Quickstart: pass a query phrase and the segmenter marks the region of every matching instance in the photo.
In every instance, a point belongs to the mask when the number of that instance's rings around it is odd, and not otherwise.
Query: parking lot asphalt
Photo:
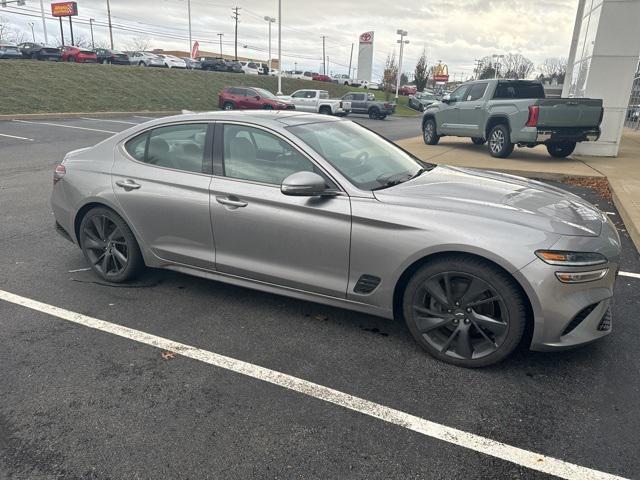
[[[166,271],[149,270],[134,284],[115,286],[101,283],[88,270],[80,250],[54,233],[49,201],[53,167],[67,151],[91,145],[145,118],[125,117],[106,120],[79,119],[0,123],[0,290],[284,373],[450,427],[603,472],[631,478],[640,477],[640,417],[637,412],[640,395],[640,325],[636,318],[640,301],[640,278],[619,276],[616,286],[613,333],[602,341],[577,350],[551,354],[522,351],[500,365],[480,370],[461,369],[433,360],[416,346],[404,325],[379,318],[249,290]],[[471,479],[502,478],[550,478],[537,470],[458,446],[456,439],[444,441],[321,400],[183,356],[168,355],[163,350],[0,300],[0,479],[264,478]],[[622,272],[640,273],[640,262],[613,205],[585,188],[564,186],[610,212],[623,238]],[[392,139],[416,136],[418,119],[396,117],[381,122],[362,119],[363,124]]]

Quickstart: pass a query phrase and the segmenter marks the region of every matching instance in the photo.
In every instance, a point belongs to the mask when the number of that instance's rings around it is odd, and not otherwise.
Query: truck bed
[[[542,128],[547,127],[595,127],[599,126],[602,116],[603,110],[603,104],[601,99],[576,98],[561,98],[559,99],[539,99],[532,104],[539,106],[539,112],[537,126]]]

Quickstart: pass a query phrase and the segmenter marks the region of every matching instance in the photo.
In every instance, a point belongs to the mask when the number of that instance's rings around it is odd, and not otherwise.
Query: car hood
[[[588,236],[598,236],[606,219],[605,214],[584,200],[559,188],[512,175],[440,165],[415,179],[396,186],[374,192],[377,199],[384,203],[421,207],[427,210],[438,210],[493,219],[513,224],[518,224],[561,235]]]

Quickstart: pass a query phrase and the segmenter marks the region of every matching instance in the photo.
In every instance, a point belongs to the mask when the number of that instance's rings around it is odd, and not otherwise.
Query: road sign
[[[69,17],[78,15],[77,2],[62,2],[58,3],[52,3],[51,6],[52,16],[57,17]]]

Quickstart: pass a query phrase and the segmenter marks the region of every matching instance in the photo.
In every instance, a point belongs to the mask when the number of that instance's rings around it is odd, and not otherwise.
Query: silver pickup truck
[[[544,144],[552,157],[566,157],[574,151],[577,142],[596,141],[599,137],[603,112],[602,99],[568,98],[546,99],[542,85],[538,82],[522,80],[480,80],[463,84],[439,102],[426,106],[422,122],[423,137],[426,144],[435,145],[444,136],[470,137],[474,144],[481,145],[488,141],[490,154],[495,157],[504,158],[511,154],[515,145],[529,147]]]

